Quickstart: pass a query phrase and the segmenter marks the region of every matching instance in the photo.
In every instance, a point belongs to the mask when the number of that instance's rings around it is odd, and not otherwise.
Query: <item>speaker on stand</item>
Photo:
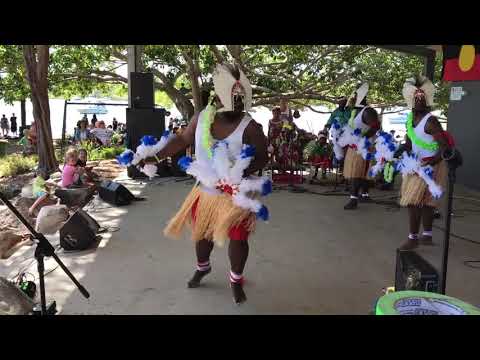
[[[144,135],[149,135],[160,138],[165,130],[165,121],[166,111],[162,108],[155,108],[154,99],[154,85],[152,73],[141,73],[131,72],[129,87],[130,85],[131,107],[126,109],[127,144],[127,148],[135,152],[140,140]],[[130,167],[127,171],[129,178],[146,178],[146,175],[137,170],[135,167]],[[168,166],[166,162],[158,165],[158,175],[166,175]]]

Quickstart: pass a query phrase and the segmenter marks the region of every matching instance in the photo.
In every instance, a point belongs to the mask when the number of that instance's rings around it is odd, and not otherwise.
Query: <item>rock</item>
[[[33,185],[29,184],[30,185],[27,185],[22,188],[21,195],[24,198],[33,198]]]
[[[34,304],[32,300],[28,298],[25,294],[12,283],[4,278],[0,277],[0,315],[26,315],[30,313],[33,309]]]
[[[36,223],[35,230],[43,234],[54,234],[62,227],[63,223],[67,220],[69,215],[67,207],[64,205],[53,205],[42,207],[37,217]]]
[[[27,243],[31,243],[31,241],[27,239],[23,236],[17,234],[12,231],[4,231],[2,230],[0,234],[0,259],[7,259],[17,250],[22,246]]]
[[[58,182],[61,178],[62,177],[62,173],[60,172],[56,172],[51,175],[50,176],[50,180],[55,181],[53,182]]]

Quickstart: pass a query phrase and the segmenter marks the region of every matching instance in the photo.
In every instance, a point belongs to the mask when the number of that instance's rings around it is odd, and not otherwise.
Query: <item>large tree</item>
[[[39,168],[44,170],[48,173],[55,172],[58,167],[53,144],[50,120],[50,113],[48,89],[49,45],[23,45],[23,52],[25,64],[26,77],[30,85],[34,119],[36,123],[37,131],[37,144],[39,159]]]
[[[401,87],[406,76],[422,71],[423,67],[422,59],[369,46],[351,45],[143,45],[143,67],[154,74],[155,88],[170,98],[184,117],[189,117],[200,107],[200,89],[211,87],[211,73],[216,63],[224,61],[236,61],[244,70],[254,86],[254,106],[270,106],[278,102],[280,96],[289,99],[295,106],[303,107],[321,104],[333,105],[335,97],[341,94],[350,94],[360,81],[370,81],[370,99],[373,104],[383,109],[402,104]],[[106,90],[113,84],[126,86],[128,79],[116,71],[127,62],[126,45],[61,45],[52,47],[49,75],[49,89],[56,96],[90,95],[94,90]],[[444,109],[447,103],[445,98],[441,96],[439,104]],[[443,95],[445,87],[438,80],[436,84]]]

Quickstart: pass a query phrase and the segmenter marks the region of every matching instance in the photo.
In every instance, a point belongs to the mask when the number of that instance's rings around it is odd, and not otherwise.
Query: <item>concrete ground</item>
[[[342,209],[347,197],[292,193],[287,191],[275,191],[266,202],[271,212],[271,221],[267,224],[259,224],[257,231],[250,241],[250,254],[245,273],[247,281],[245,286],[248,302],[239,307],[233,304],[227,276],[228,267],[227,248],[215,248],[212,258],[213,270],[199,289],[187,289],[186,284],[194,270],[195,258],[192,244],[186,235],[184,240],[165,239],[161,231],[169,218],[177,209],[191,188],[191,184],[164,179],[159,179],[147,184],[125,179],[123,183],[135,193],[144,195],[149,200],[120,208],[113,208],[99,201],[88,211],[101,225],[117,231],[105,234],[95,250],[71,254],[59,252],[59,256],[91,293],[90,300],[84,299],[59,267],[46,276],[47,297],[56,300],[61,314],[368,314],[383,287],[394,285],[395,249],[408,235],[406,211],[376,204],[361,205],[358,211],[347,212]],[[480,258],[480,246],[452,237],[447,288],[447,294],[480,306],[479,270],[466,267],[463,261]],[[455,215],[452,232],[478,241],[480,200],[463,199],[455,201]],[[31,263],[29,270],[36,275],[35,266],[31,258],[34,249],[24,248],[8,260],[0,262],[0,276],[13,277],[18,271]],[[419,249],[437,268],[440,264],[441,246]],[[457,195],[480,198],[478,193],[458,188]],[[437,243],[442,241],[443,232],[435,228],[434,238]],[[50,258],[46,264],[46,272],[55,269],[56,264]],[[394,193],[374,191],[371,196],[383,197]],[[329,189],[321,186],[309,186],[317,192]],[[58,239],[51,237],[52,242],[58,243]]]

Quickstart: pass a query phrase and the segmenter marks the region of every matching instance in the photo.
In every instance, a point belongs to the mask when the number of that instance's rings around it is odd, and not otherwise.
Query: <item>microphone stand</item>
[[[442,158],[447,162],[448,168],[448,196],[446,205],[446,209],[444,239],[442,250],[442,262],[441,266],[440,289],[441,294],[445,295],[448,263],[449,247],[450,234],[453,200],[454,186],[456,179],[456,169],[462,165],[463,161],[460,152],[459,152],[453,148],[444,151],[442,154]]]
[[[51,244],[44,236],[43,234],[37,232],[19,212],[6,197],[1,191],[0,194],[0,199],[24,225],[32,235],[37,245],[34,256],[37,262],[37,266],[39,277],[39,281],[41,304],[41,315],[54,315],[56,312],[56,305],[54,301],[47,310],[46,304],[45,285],[44,278],[44,257],[52,257],[67,275],[76,286],[85,298],[89,298],[91,296],[88,292],[78,281],[63,263],[55,253],[55,249]]]

